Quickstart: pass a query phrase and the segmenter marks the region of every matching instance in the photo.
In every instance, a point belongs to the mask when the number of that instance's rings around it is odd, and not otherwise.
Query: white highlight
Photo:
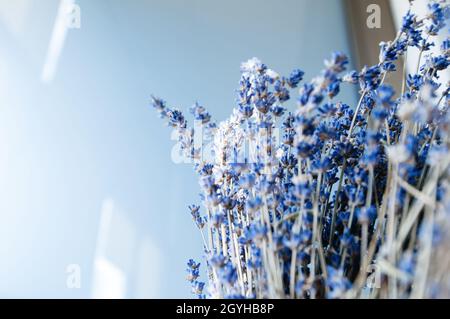
[[[112,298],[116,299],[129,298],[151,298],[160,297],[162,262],[163,257],[159,248],[148,236],[140,237],[135,226],[122,211],[118,209],[112,199],[105,199],[102,204],[100,222],[93,268],[93,277],[91,294],[92,298]]]
[[[95,259],[94,266],[94,282],[92,294],[93,298],[106,299],[121,299],[125,298],[126,286],[126,276],[123,271],[107,259],[101,257]]]
[[[60,3],[53,30],[52,35],[48,49],[45,63],[43,69],[41,77],[42,82],[46,83],[50,83],[53,79],[55,75],[61,53],[66,39],[67,33],[69,27],[68,22],[68,15],[72,10],[75,5],[73,0],[61,0]]]
[[[111,298],[118,299],[125,298],[127,280],[125,272],[106,257],[107,253],[108,243],[112,227],[114,206],[114,202],[110,199],[105,199],[102,205],[100,222],[94,264],[92,294],[92,298]]]

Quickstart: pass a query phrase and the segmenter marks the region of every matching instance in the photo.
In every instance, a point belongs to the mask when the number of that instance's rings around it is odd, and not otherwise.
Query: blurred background
[[[198,201],[198,184],[190,164],[175,164],[170,157],[174,144],[169,131],[149,106],[149,98],[152,93],[165,98],[169,104],[185,110],[197,100],[206,106],[218,121],[225,119],[232,109],[238,84],[240,63],[255,56],[280,73],[285,74],[298,67],[306,71],[306,81],[319,73],[325,59],[335,50],[346,52],[360,66],[368,56],[357,50],[358,40],[369,35],[354,34],[359,25],[348,17],[368,16],[364,7],[353,7],[357,1],[301,0],[266,1],[246,0],[211,1],[207,0],[39,0],[0,0],[0,297],[38,298],[170,298],[190,296],[189,286],[185,281],[185,263],[190,258],[202,259],[201,238],[191,221],[187,206]],[[384,30],[366,30],[372,37],[383,35],[388,40],[393,30],[390,8],[384,0],[383,5]],[[346,89],[340,99],[354,105],[357,93]]]

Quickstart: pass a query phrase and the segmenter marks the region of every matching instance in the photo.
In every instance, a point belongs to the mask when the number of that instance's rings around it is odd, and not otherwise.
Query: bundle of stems
[[[236,106],[228,119],[216,125],[206,109],[196,102],[191,108],[195,125],[190,129],[181,110],[167,107],[166,102],[156,97],[152,98],[153,107],[177,133],[179,150],[193,164],[199,176],[203,209],[196,205],[188,207],[203,239],[207,278],[206,284],[199,280],[201,264],[189,259],[187,270],[194,294],[201,298],[422,298],[450,297],[450,222],[449,83],[440,83],[440,74],[447,71],[450,61],[450,38],[439,43],[437,36],[444,28],[449,15],[449,4],[442,2],[429,2],[427,16],[419,17],[409,9],[395,40],[380,44],[380,63],[358,71],[346,71],[348,60],[344,53],[334,52],[320,74],[309,82],[302,83],[304,72],[296,68],[288,77],[280,75],[255,58],[243,63]],[[416,69],[404,72],[401,92],[396,92],[386,81],[399,63],[406,61],[411,50],[420,51]],[[359,102],[353,108],[337,98],[341,85],[355,85],[360,93]],[[287,106],[294,90],[298,92],[296,107]],[[429,53],[432,45],[441,48],[438,54]]]

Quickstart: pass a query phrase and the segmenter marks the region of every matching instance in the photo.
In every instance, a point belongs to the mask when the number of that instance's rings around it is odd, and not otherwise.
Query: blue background
[[[257,1],[165,0],[91,0],[77,1],[81,9],[81,29],[70,29],[52,83],[43,83],[40,79],[59,3],[54,0],[0,0],[0,297],[93,297],[94,263],[100,250],[98,241],[102,206],[106,200],[113,208],[115,223],[105,240],[101,254],[115,265],[126,279],[123,297],[190,297],[189,286],[185,281],[185,262],[189,257],[201,257],[201,238],[191,221],[187,206],[198,201],[198,184],[190,165],[172,163],[170,153],[175,141],[170,141],[170,132],[148,105],[151,92],[168,100],[170,105],[186,109],[197,100],[204,104],[218,120],[225,119],[233,107],[241,62],[255,56],[280,73],[285,75],[297,66],[305,71],[307,81],[317,74],[333,49],[350,53],[342,1],[316,0]],[[81,272],[81,288],[72,290],[67,285],[67,267],[70,263],[79,265]],[[354,102],[354,92],[346,91],[343,96],[348,103]]]

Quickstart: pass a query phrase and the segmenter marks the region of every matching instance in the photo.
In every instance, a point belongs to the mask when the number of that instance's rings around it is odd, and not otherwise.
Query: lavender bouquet
[[[194,128],[188,128],[186,119],[181,111],[167,107],[163,100],[153,97],[152,105],[177,133],[181,151],[194,165],[199,177],[203,209],[195,205],[189,207],[193,220],[203,236],[207,283],[199,281],[199,262],[188,261],[188,279],[192,284],[194,294],[201,298],[417,298],[450,297],[450,221],[449,84],[439,83],[439,74],[446,71],[450,63],[450,38],[438,44],[435,37],[448,18],[449,5],[444,2],[431,2],[427,16],[418,18],[410,9],[404,17],[401,29],[393,41],[381,44],[379,64],[346,73],[348,58],[342,53],[333,53],[319,76],[308,83],[301,83],[304,73],[297,69],[287,77],[281,76],[254,57],[242,64],[237,103],[228,120],[215,124],[206,109],[197,103],[190,109],[194,119]],[[404,74],[400,93],[384,82],[395,69],[398,60],[407,58],[408,47],[421,50],[416,72]],[[342,85],[357,85],[360,97],[357,106],[350,106],[336,99]],[[297,107],[289,111],[285,103],[290,99],[293,88],[298,92]],[[432,45],[441,47],[438,55],[429,54]]]

